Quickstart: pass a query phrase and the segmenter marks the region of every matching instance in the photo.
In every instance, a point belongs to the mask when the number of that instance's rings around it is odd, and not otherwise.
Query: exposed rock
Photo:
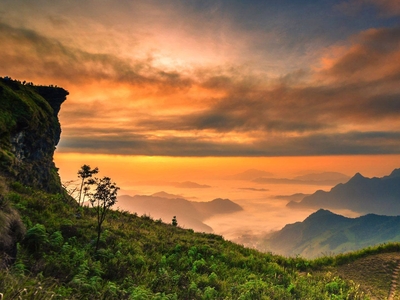
[[[61,105],[65,100],[68,92],[60,87],[26,85],[14,80],[0,78],[0,172],[11,179],[19,181],[25,185],[51,192],[61,192],[61,183],[53,159],[54,150],[60,139],[61,130],[58,115]]]

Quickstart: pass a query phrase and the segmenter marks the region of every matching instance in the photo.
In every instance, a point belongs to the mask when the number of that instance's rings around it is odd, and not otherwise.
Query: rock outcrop
[[[62,188],[57,170],[53,161],[53,155],[60,138],[61,130],[58,115],[61,105],[66,99],[68,92],[60,87],[46,86],[35,86],[31,84],[25,84],[6,77],[0,79],[0,174],[7,178],[18,181],[25,185],[41,189],[48,192],[60,192]]]

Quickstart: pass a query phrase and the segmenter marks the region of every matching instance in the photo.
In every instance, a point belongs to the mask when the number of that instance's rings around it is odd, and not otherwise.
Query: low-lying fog
[[[243,207],[242,211],[223,215],[219,214],[207,215],[206,219],[204,213],[196,224],[201,224],[228,239],[251,246],[255,236],[259,237],[273,230],[279,230],[287,224],[302,221],[318,209],[310,210],[290,209],[285,206],[290,201],[300,201],[304,195],[311,194],[318,190],[328,191],[337,184],[335,177],[344,175],[340,182],[345,182],[358,172],[368,177],[389,175],[395,167],[400,165],[400,156],[337,156],[321,157],[231,158],[186,158],[89,155],[81,154],[77,155],[56,153],[56,164],[60,169],[61,178],[65,181],[77,178],[77,170],[84,164],[100,168],[99,176],[110,176],[121,188],[118,195],[151,195],[162,192],[178,196],[190,201],[208,202],[218,198],[228,199]],[[163,222],[171,224],[174,206],[164,212]],[[330,210],[349,217],[357,217],[355,213],[347,211]],[[181,217],[177,216],[179,226],[189,228]],[[135,205],[130,205],[129,211],[135,212]],[[160,216],[147,212],[156,220]],[[165,203],[158,210],[163,211]]]
[[[314,209],[290,209],[285,206],[291,200],[296,199],[300,200],[302,195],[287,197],[296,194],[313,194],[317,189],[330,190],[334,185],[300,184],[291,184],[287,183],[275,184],[262,184],[256,183],[250,180],[216,180],[204,181],[198,182],[199,187],[195,188],[192,181],[186,188],[184,184],[179,184],[168,182],[158,182],[136,183],[131,187],[135,189],[129,192],[129,186],[127,185],[128,190],[122,190],[120,194],[139,195],[151,195],[158,192],[163,191],[167,193],[177,195],[191,201],[206,202],[218,198],[229,199],[242,207],[243,211],[226,214],[219,214],[205,220],[204,223],[212,228],[214,233],[222,235],[227,239],[241,243],[247,246],[252,246],[252,240],[256,238],[262,238],[262,236],[269,232],[280,229],[287,224],[302,221],[309,215],[315,211]],[[355,213],[343,211],[335,211],[344,215],[355,217]],[[172,214],[168,220],[163,219],[163,222],[167,223],[171,222]],[[181,223],[178,217],[178,224],[182,227],[189,228]],[[149,212],[150,215],[156,219],[160,217]],[[133,206],[130,210],[134,210]]]

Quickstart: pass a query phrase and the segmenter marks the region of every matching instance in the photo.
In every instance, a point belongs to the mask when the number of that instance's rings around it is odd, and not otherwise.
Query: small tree
[[[173,216],[172,221],[172,225],[175,227],[177,227],[178,224],[176,216]]]
[[[82,205],[83,205],[85,197],[90,189],[89,186],[90,185],[94,183],[93,180],[86,180],[92,177],[93,175],[98,173],[99,171],[97,167],[93,169],[88,165],[84,164],[86,165],[81,166],[81,168],[78,172],[78,177],[82,179],[81,181],[81,185],[79,191],[79,193],[78,204],[81,205],[81,198],[82,200]],[[83,193],[83,200],[82,197],[82,191]]]
[[[90,194],[90,202],[93,208],[95,208],[97,216],[97,229],[96,227],[97,232],[96,251],[98,250],[101,233],[102,225],[105,219],[106,215],[108,211],[117,201],[117,193],[120,188],[113,183],[109,177],[104,177],[101,179],[96,178],[92,180],[96,187],[95,188],[94,193]]]

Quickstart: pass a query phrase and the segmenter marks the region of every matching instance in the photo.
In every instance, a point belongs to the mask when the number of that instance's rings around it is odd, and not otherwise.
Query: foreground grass
[[[112,211],[108,215],[99,250],[93,250],[96,238],[95,225],[95,213],[92,209],[79,207],[67,197],[59,194],[48,194],[30,189],[14,183],[11,191],[7,193],[6,198],[20,213],[27,228],[25,239],[21,242],[16,263],[9,270],[0,272],[0,291],[6,299],[102,299],[363,299],[368,298],[354,282],[341,278],[339,274],[328,269],[335,264],[334,259],[328,258],[313,261],[309,261],[298,258],[287,258],[246,248],[225,240],[220,236],[211,234],[197,233],[157,221],[145,216],[139,217],[128,212]]]
[[[382,254],[377,254],[364,257],[357,260],[351,263],[342,265],[336,268],[336,273],[342,277],[353,281],[359,283],[362,288],[367,293],[372,294],[379,299],[383,299],[388,296],[392,279],[393,272],[400,260],[400,253],[384,253]]]

